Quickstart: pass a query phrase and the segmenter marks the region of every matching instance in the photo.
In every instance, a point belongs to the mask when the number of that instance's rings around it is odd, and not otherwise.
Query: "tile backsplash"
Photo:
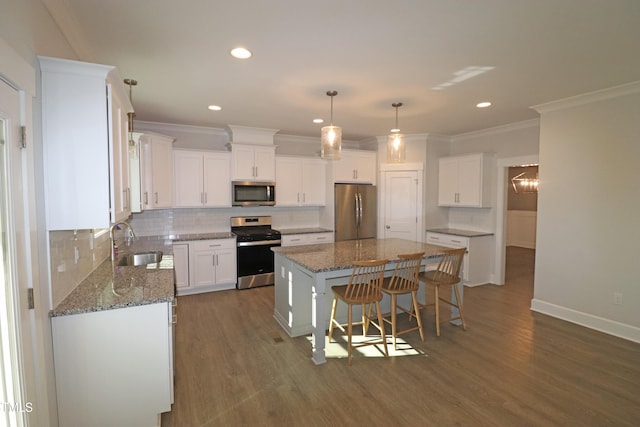
[[[57,306],[72,290],[105,260],[110,256],[110,245],[108,229],[97,229],[95,230],[83,230],[51,231],[49,235],[50,243],[52,301],[53,307]]]
[[[217,232],[226,232],[230,230],[230,217],[237,216],[268,215],[272,217],[273,228],[284,228],[317,227],[319,222],[319,208],[287,208],[249,207],[247,208],[206,209],[179,209],[151,210],[132,215],[130,222],[137,236],[149,236],[179,234]]]

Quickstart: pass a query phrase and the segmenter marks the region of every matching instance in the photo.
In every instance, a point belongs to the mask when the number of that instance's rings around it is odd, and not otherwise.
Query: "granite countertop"
[[[107,259],[72,291],[63,301],[50,312],[51,317],[93,312],[149,304],[172,301],[175,296],[173,262],[173,255],[163,255],[162,262],[143,266],[112,266],[111,260]]]
[[[460,229],[448,228],[435,228],[433,229],[427,229],[426,232],[434,232],[443,234],[447,234],[465,237],[475,237],[492,235],[495,233],[489,232],[485,232],[465,230]]]
[[[172,301],[175,296],[175,277],[173,267],[173,256],[172,243],[178,241],[183,241],[236,238],[232,232],[214,232],[212,233],[190,233],[161,236],[143,236],[135,238],[131,245],[120,245],[119,259],[126,254],[153,251],[163,251],[163,257],[161,262],[142,266],[114,266],[110,259],[106,260],[74,289],[67,297],[50,312],[51,317],[100,311],[155,303]]]
[[[280,232],[282,236],[283,235],[303,234],[320,233],[329,232],[333,232],[333,230],[323,228],[315,227],[311,227],[309,228],[277,228],[276,230]]]
[[[392,261],[397,260],[399,254],[415,253],[424,251],[426,257],[435,257],[448,248],[440,246],[400,239],[362,239],[312,245],[284,247],[275,247],[271,250],[298,264],[314,273],[352,268],[354,260],[385,259]]]
[[[208,240],[215,239],[231,239],[236,237],[236,235],[230,232],[213,232],[211,233],[193,233],[175,234],[167,236],[163,236],[162,238],[170,240],[173,242],[180,241]]]

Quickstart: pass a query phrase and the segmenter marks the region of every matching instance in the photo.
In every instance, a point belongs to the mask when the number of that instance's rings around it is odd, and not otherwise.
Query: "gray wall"
[[[573,99],[563,104],[539,107],[541,114],[540,148],[540,183],[538,207],[537,249],[533,309],[550,314],[640,342],[640,292],[638,269],[640,233],[640,197],[638,171],[640,155],[640,81],[623,90],[618,89]],[[614,293],[621,294],[621,304],[614,304]]]

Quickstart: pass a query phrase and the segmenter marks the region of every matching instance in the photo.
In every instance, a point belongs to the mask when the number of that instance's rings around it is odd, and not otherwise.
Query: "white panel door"
[[[399,238],[414,241],[418,241],[419,234],[418,229],[417,193],[418,179],[417,171],[388,171],[384,173],[385,185],[385,226],[384,228],[385,238]]]
[[[203,154],[204,174],[203,178],[204,182],[204,206],[211,207],[231,207],[230,161],[230,157],[228,153],[207,153]]]
[[[298,206],[301,202],[301,191],[302,183],[300,179],[301,173],[301,163],[298,158],[288,157],[278,157],[276,160],[276,206]]]
[[[174,157],[175,185],[175,207],[198,207],[203,205],[204,198],[203,181],[203,158],[202,154],[198,152],[182,151],[174,150]]]
[[[302,177],[302,188],[303,192],[302,197],[302,203],[306,205],[317,206],[324,206],[326,203],[326,165],[325,161],[317,159],[304,159],[302,162],[302,169],[301,173]]]
[[[173,207],[174,202],[173,183],[173,139],[153,135],[152,147],[152,157],[151,161],[152,165],[152,202],[153,208],[166,208]]]
[[[458,202],[460,205],[473,206],[481,206],[482,177],[482,157],[473,155],[475,156],[466,156],[460,158],[459,169],[458,174],[459,178],[458,183],[458,189],[459,197]]]
[[[449,206],[457,204],[458,190],[459,162],[457,158],[443,158],[439,160],[438,187],[438,204],[441,206]]]

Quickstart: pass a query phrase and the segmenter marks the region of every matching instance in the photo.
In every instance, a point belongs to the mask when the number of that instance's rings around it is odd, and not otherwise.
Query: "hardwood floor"
[[[436,338],[432,312],[424,313],[425,341],[421,342],[417,331],[403,336],[418,354],[387,359],[354,354],[353,365],[348,367],[346,358],[329,358],[326,364],[316,367],[310,359],[310,344],[306,337],[289,338],[273,319],[273,286],[250,290],[217,292],[179,298],[176,349],[175,401],[172,412],[163,415],[163,427],[210,426],[343,426],[349,425],[406,426],[635,426],[640,423],[640,344],[624,340],[530,311],[529,307],[533,292],[533,250],[508,247],[506,285],[465,288],[465,310],[467,331],[449,324],[442,325],[441,337]]]

